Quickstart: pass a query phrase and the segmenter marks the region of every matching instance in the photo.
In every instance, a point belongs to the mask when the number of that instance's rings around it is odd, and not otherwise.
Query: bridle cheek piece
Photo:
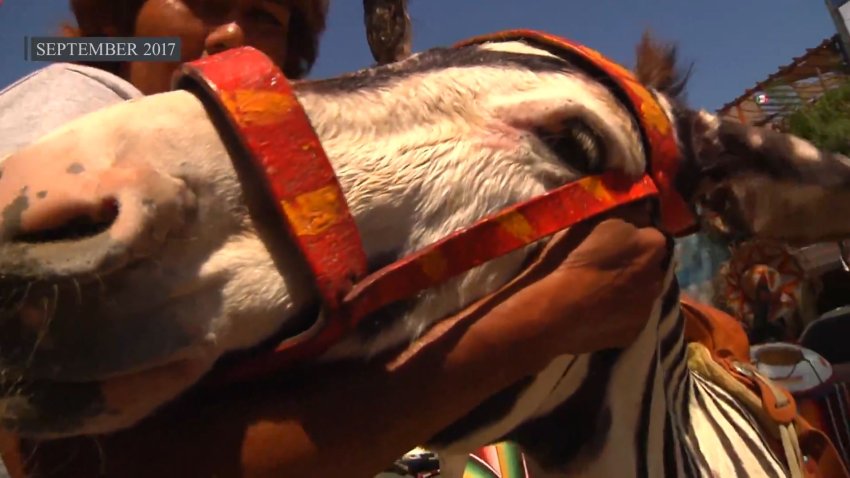
[[[671,123],[656,99],[630,72],[591,49],[559,37],[528,30],[514,30],[473,38],[460,43],[456,47],[495,41],[523,41],[581,61],[606,76],[625,98],[639,124],[649,159],[650,172],[635,181],[613,172],[583,178],[524,202],[513,205],[367,276],[367,260],[356,224],[348,208],[342,188],[314,130],[287,79],[268,57],[251,47],[234,49],[185,64],[175,76],[174,87],[193,90],[237,133],[243,153],[275,203],[282,224],[309,266],[324,309],[323,318],[307,331],[283,341],[271,352],[243,359],[217,372],[214,383],[229,383],[263,378],[300,360],[315,358],[352,330],[359,321],[383,307],[441,283],[472,268],[617,207],[646,198],[659,199],[661,223],[666,230],[680,236],[694,231],[697,220],[673,186],[680,156]]]

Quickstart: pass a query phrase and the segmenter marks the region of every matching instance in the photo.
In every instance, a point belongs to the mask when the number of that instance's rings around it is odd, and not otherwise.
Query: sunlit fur
[[[448,64],[441,68],[398,76],[378,87],[348,88],[344,79],[336,90],[325,82],[297,84],[296,90],[340,179],[371,260],[384,260],[417,250],[498,209],[579,177],[581,173],[570,166],[570,158],[559,157],[534,133],[537,128],[555,129],[566,119],[582,119],[607,143],[605,165],[634,175],[644,169],[642,149],[634,123],[608,91],[579,72],[569,69],[541,71],[498,65],[463,65],[451,69]],[[172,92],[122,104],[84,117],[9,160],[5,168],[24,163],[33,166],[45,148],[60,148],[65,157],[50,160],[71,162],[83,158],[99,158],[100,163],[146,164],[183,181],[197,198],[197,214],[178,237],[166,242],[156,256],[159,261],[197,274],[186,277],[155,277],[159,285],[195,298],[169,305],[169,312],[199,323],[193,345],[159,361],[188,356],[198,364],[194,372],[159,385],[160,394],[152,394],[139,383],[138,394],[124,393],[120,401],[110,401],[110,415],[98,420],[98,426],[39,433],[45,435],[101,432],[130,425],[193,384],[225,352],[254,346],[285,324],[313,297],[306,274],[296,266],[296,252],[289,251],[275,264],[248,214],[229,154],[199,101],[189,92]],[[371,338],[351,338],[333,349],[325,359],[369,355],[412,339],[429,324],[509,280],[519,269],[526,253],[520,251],[489,263],[423,295],[392,327]],[[144,290],[152,272],[144,265],[119,273],[129,289]],[[119,160],[102,154],[105,145],[128,142],[132,145]],[[220,308],[199,319],[195,302],[220,300]],[[508,44],[497,48],[553,57],[519,44]],[[402,70],[420,60],[415,57],[385,69]],[[149,297],[151,303],[168,298]]]
[[[607,90],[580,75],[526,71],[508,71],[494,66],[442,71],[407,77],[380,89],[359,91],[345,95],[311,94],[308,85],[300,97],[339,175],[369,256],[400,255],[420,249],[498,209],[579,177],[581,172],[569,169],[569,158],[560,158],[532,134],[533,127],[555,126],[569,118],[581,118],[608,140],[607,166],[634,175],[644,171],[642,148],[631,120]],[[362,355],[365,344],[372,353],[417,336],[425,326],[490,291],[516,274],[525,254],[515,252],[450,281],[422,298],[393,329],[383,330],[374,343],[366,344],[355,337],[332,349],[327,358]],[[549,55],[517,42],[485,47],[529,54]]]
[[[574,157],[561,157],[550,148],[539,131],[555,131],[569,119],[579,119],[603,140],[602,168],[634,175],[645,171],[644,153],[633,119],[605,87],[548,53],[517,43],[502,43],[455,52],[435,50],[386,67],[337,79],[297,84],[297,92],[339,176],[371,261],[377,265],[424,246],[502,207],[582,176]],[[105,431],[127,426],[187,388],[224,353],[257,345],[296,316],[314,296],[294,250],[273,257],[259,233],[274,226],[252,222],[226,146],[217,134],[200,102],[188,92],[175,92],[121,105],[78,120],[42,143],[9,159],[5,166],[36,161],[48,151],[62,150],[61,162],[93,157],[105,162],[151,165],[164,175],[182,180],[197,198],[197,214],[181,231],[185,240],[167,240],[155,259],[184,271],[198,271],[180,280],[166,276],[154,278],[176,294],[196,299],[168,305],[175,317],[201,321],[192,345],[158,361],[188,357],[197,364],[196,372],[159,382],[159,395],[150,399],[143,380],[127,386],[110,404],[112,414],[74,429],[49,431],[41,435]],[[509,397],[508,413],[465,428],[462,422],[435,439],[451,451],[460,452],[507,435],[517,437],[550,469],[585,476],[681,475],[688,469],[708,476],[734,463],[714,456],[706,466],[692,464],[692,452],[724,435],[735,437],[731,423],[750,423],[742,410],[715,431],[706,420],[717,418],[693,402],[714,390],[692,378],[686,368],[673,262],[668,267],[668,288],[636,342],[625,350],[559,358]],[[492,262],[416,299],[398,320],[373,334],[357,334],[334,348],[323,358],[364,357],[414,338],[424,327],[507,281],[519,269],[526,250]],[[672,65],[650,67],[652,62],[639,65],[638,71],[654,72],[651,82],[670,118],[687,129],[677,131],[677,139],[692,153],[682,165],[702,174],[703,158],[716,163],[712,146],[727,147],[725,127],[705,112],[683,114]],[[570,410],[558,421],[553,419],[577,393],[590,386],[601,387],[595,410]],[[151,270],[143,266],[113,274],[141,290],[154,281]],[[587,440],[552,458],[532,445],[567,443],[572,433],[585,433]],[[819,164],[794,140],[792,149],[783,149],[785,164]],[[758,446],[764,465],[747,457],[745,474],[776,470],[777,461]],[[119,161],[103,153],[105,147],[129,139],[136,147],[125,147]],[[556,423],[562,435],[539,440],[539,423]],[[221,307],[198,319],[197,304],[219,300]],[[760,162],[745,163],[744,172],[768,178]],[[745,146],[755,151],[777,142],[766,135],[762,146]],[[809,197],[806,207],[824,206],[821,198]],[[669,62],[675,55],[657,54],[653,62]],[[719,170],[737,181],[741,170]],[[672,469],[660,458],[676,455]],[[672,427],[672,446],[662,435]],[[776,210],[766,210],[768,218],[780,218]],[[590,428],[571,428],[580,419]],[[759,438],[760,430],[751,426],[748,432]],[[695,191],[681,191],[691,200]]]

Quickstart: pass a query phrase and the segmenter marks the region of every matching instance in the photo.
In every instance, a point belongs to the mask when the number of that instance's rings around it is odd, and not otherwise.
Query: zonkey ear
[[[678,55],[676,45],[661,42],[655,39],[650,32],[646,30],[636,48],[636,57],[635,74],[642,84],[674,99],[683,96],[690,73],[691,67],[683,71],[678,64]]]
[[[694,113],[689,137],[693,156],[688,165],[697,169],[694,191],[687,191],[700,210],[707,225],[728,236],[738,238],[756,236],[803,244],[850,237],[850,160],[843,155],[822,151],[803,139],[764,128],[752,127],[728,120],[722,120],[706,112]]]

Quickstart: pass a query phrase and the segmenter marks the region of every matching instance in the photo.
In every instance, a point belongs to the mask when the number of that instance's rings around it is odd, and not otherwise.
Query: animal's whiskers
[[[21,311],[23,307],[26,303],[28,297],[34,283],[34,281],[28,281],[21,299],[12,309],[13,309],[12,315],[17,315]]]
[[[36,442],[29,451],[25,457],[23,461],[23,468],[29,469],[33,461],[36,456],[40,446],[40,442]],[[36,474],[36,470],[32,470],[34,476],[39,476]],[[36,467],[38,464],[36,461]]]
[[[48,297],[43,297],[42,301],[44,313],[44,317],[38,332],[38,334],[27,360],[26,365],[27,369],[31,365],[38,348],[47,334],[49,333],[50,326],[58,308],[59,292],[59,288],[57,284],[53,284],[53,306],[51,307]]]
[[[27,297],[33,282],[26,282],[26,285],[22,287],[12,287],[9,292],[5,297],[2,304],[0,304],[0,316],[5,317],[13,317],[19,311]]]
[[[74,287],[76,293],[77,301],[77,306],[81,306],[83,302],[81,286],[78,279],[74,278],[71,278],[71,281]]]
[[[91,438],[98,452],[99,471],[101,475],[106,475],[106,454],[101,442],[99,438],[93,435]]]
[[[106,298],[107,296],[107,288],[105,283],[102,278],[101,274],[94,272],[93,275],[96,281],[98,282],[99,286],[99,297],[102,298]]]
[[[0,303],[0,316],[10,315],[9,310],[10,301],[12,301],[16,294],[18,294],[21,288],[16,287],[12,287],[8,290],[8,294],[3,294],[3,300],[1,305]]]
[[[79,454],[80,450],[80,444],[75,442],[72,449],[66,456],[65,460],[54,466],[50,472],[45,474],[47,476],[55,476],[59,475],[61,471],[69,466]]]

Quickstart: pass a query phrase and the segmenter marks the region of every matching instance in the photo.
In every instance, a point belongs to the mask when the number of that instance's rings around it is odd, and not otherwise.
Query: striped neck
[[[639,433],[644,432],[647,457],[659,457],[660,462],[651,467],[648,462],[645,476],[696,476],[781,477],[787,474],[782,463],[773,453],[761,428],[750,413],[728,393],[690,370],[687,363],[687,350],[684,335],[685,318],[678,305],[679,298],[678,287],[674,281],[667,302],[672,303],[674,294],[676,307],[672,307],[668,314],[662,316],[659,325],[660,378],[664,381],[650,396],[654,406],[656,399],[666,404],[663,420],[651,414],[646,427],[637,427],[636,442],[640,443]]]
[[[684,335],[685,319],[679,307],[679,289],[676,281],[671,281],[651,320],[656,320],[657,326],[650,324],[635,344],[621,353],[611,371],[607,409],[600,414],[600,425],[594,439],[604,442],[597,454],[586,449],[569,468],[579,476],[595,477],[622,476],[648,477],[693,476],[782,477],[788,474],[770,448],[751,414],[728,393],[691,372],[687,365],[687,353]],[[607,414],[611,418],[608,427],[603,429]]]

